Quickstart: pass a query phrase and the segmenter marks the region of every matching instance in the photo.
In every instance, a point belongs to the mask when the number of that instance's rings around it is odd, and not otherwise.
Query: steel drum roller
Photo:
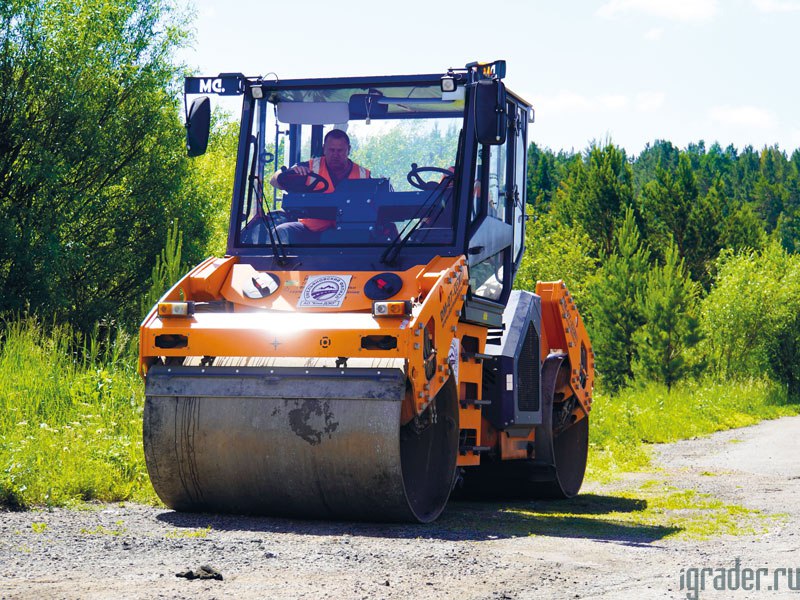
[[[435,401],[436,421],[423,429],[400,425],[401,405],[406,392],[406,376],[402,369],[369,369],[214,367],[210,368],[153,366],[147,374],[144,422],[144,445],[146,462],[155,491],[168,507],[185,511],[212,511],[297,517],[432,522],[445,507],[453,481],[458,444],[458,414],[454,386],[447,386]]]

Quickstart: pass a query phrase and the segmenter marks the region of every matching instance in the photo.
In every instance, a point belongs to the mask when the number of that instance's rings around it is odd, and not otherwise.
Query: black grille
[[[534,324],[530,323],[527,331],[518,365],[518,411],[538,411],[540,407],[540,395],[539,391],[540,379],[540,365],[539,354],[540,346],[539,337]]]
[[[496,378],[497,380],[497,368],[496,360],[483,361],[482,381],[484,392],[484,396],[486,396],[488,390],[488,395],[492,396],[498,391],[493,388],[497,385]]]

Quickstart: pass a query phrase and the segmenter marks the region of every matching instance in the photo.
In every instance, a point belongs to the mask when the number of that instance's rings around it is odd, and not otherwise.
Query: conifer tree
[[[610,254],[613,248],[614,232],[621,222],[626,208],[634,205],[633,194],[632,171],[624,150],[609,143],[604,147],[592,144],[584,161],[577,161],[570,164],[567,176],[557,191],[553,209],[554,213],[561,222],[570,225],[578,224],[597,244],[601,254]]]
[[[590,311],[592,315],[592,341],[603,386],[613,392],[623,386],[632,376],[633,345],[631,336],[644,323],[636,301],[643,288],[648,267],[649,251],[643,247],[632,209],[628,207],[623,221],[615,236],[615,251],[608,257],[590,285]]]
[[[647,276],[644,290],[637,298],[637,303],[645,323],[633,334],[636,356],[633,366],[634,375],[664,383],[669,388],[687,373],[689,366],[687,359],[688,351],[697,344],[700,338],[699,322],[696,316],[697,302],[697,285],[688,277],[684,261],[680,256],[677,246],[673,243],[667,247],[664,264],[651,269]]]
[[[747,249],[759,249],[765,246],[767,237],[764,230],[764,226],[749,204],[744,204],[735,209],[725,220],[722,227],[720,243],[722,247],[731,249],[735,251],[741,251]]]
[[[691,208],[688,221],[685,242],[685,257],[688,270],[693,279],[700,282],[706,290],[711,286],[712,265],[721,248],[720,244],[722,223],[722,199],[721,184],[717,181],[705,195],[701,196]]]
[[[688,231],[691,211],[697,200],[698,194],[697,184],[688,155],[683,152],[679,158],[677,167],[673,172],[657,167],[655,179],[645,185],[642,194],[642,210],[650,236],[654,237],[658,247],[667,248],[671,238],[676,243],[682,257],[686,254],[686,238]]]

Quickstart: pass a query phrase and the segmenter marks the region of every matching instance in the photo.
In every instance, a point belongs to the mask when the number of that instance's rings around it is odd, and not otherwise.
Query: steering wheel
[[[421,167],[412,162],[411,169],[407,175],[408,182],[414,187],[420,190],[428,190],[440,184],[442,182],[430,181],[424,181],[419,173],[427,172],[440,173],[446,178],[452,180],[454,173],[449,169],[432,166],[425,166]]]
[[[289,170],[285,166],[281,168],[281,173],[278,177],[278,181],[286,191],[298,193],[323,193],[327,191],[330,186],[328,181],[324,177],[310,170],[307,175],[303,175],[295,173]],[[307,184],[307,179],[311,180]],[[320,184],[323,186],[319,189]]]

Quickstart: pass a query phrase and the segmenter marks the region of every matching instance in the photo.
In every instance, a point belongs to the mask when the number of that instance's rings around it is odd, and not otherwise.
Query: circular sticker
[[[351,276],[325,275],[320,276],[309,276],[298,303],[298,307],[340,307],[346,295]]]

